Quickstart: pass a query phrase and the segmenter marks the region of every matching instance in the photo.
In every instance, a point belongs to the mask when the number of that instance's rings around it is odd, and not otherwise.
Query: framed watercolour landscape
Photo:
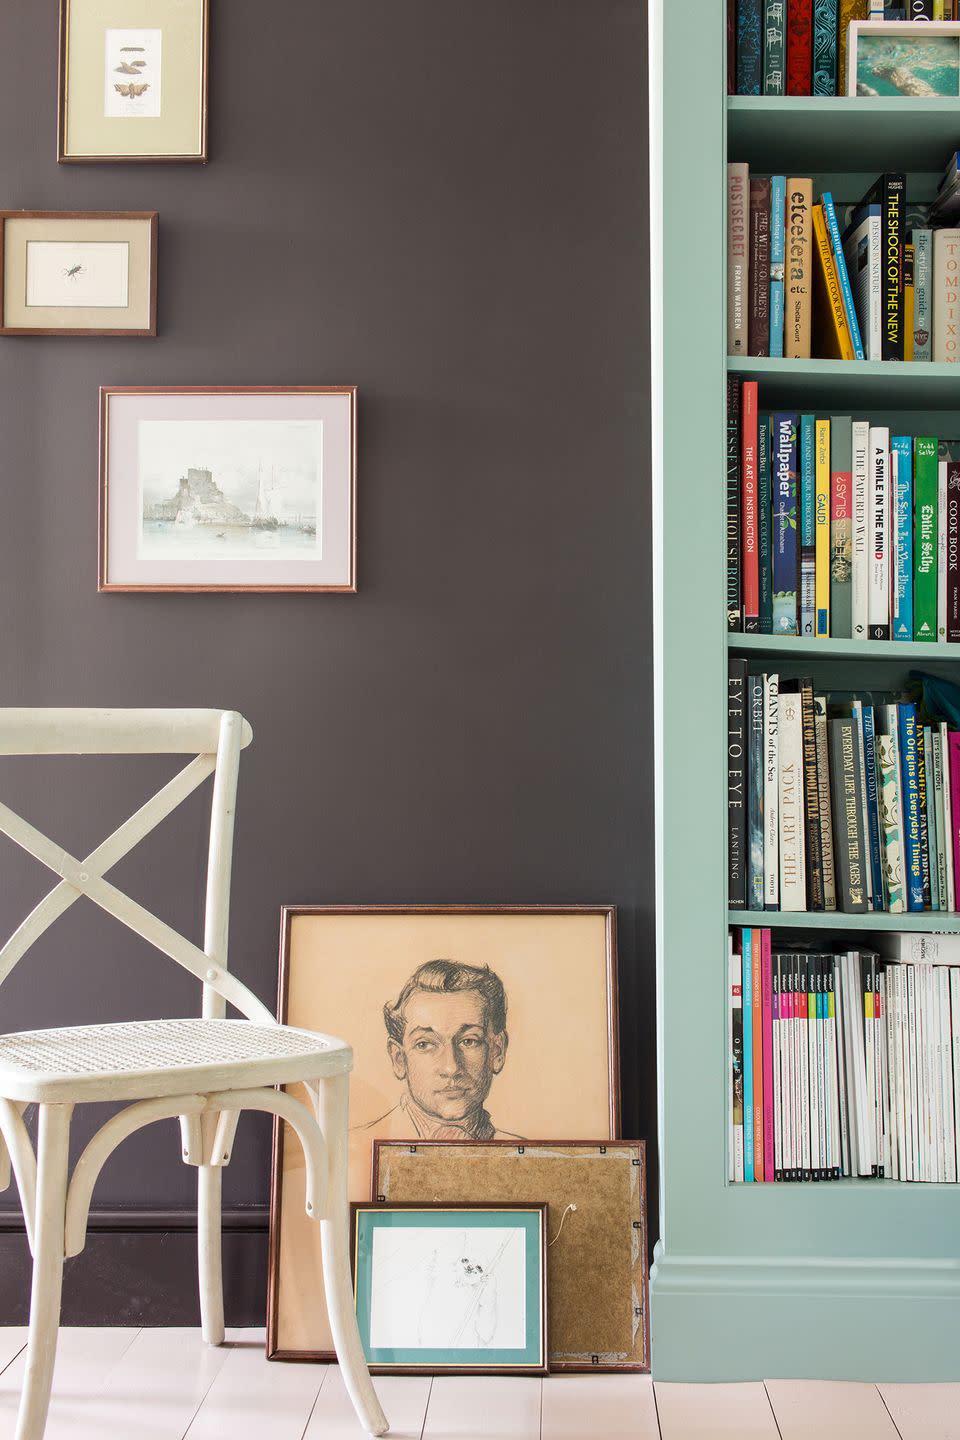
[[[206,161],[208,45],[208,0],[61,0],[59,79],[58,160],[62,162],[105,161]]]
[[[157,246],[158,218],[156,212],[0,211],[0,334],[18,336],[36,335],[83,336],[155,336],[156,330]]]
[[[605,906],[426,906],[312,907],[285,907],[282,919],[279,1014],[289,1024],[346,1037],[355,1052],[350,1089],[349,1198],[369,1201],[375,1140],[507,1140],[515,1144],[555,1135],[617,1139],[619,1112],[615,909]],[[322,1286],[318,1227],[305,1214],[303,1158],[295,1137],[287,1145],[282,1125],[276,1129],[271,1214],[267,1354],[277,1359],[329,1359],[333,1353]],[[548,1198],[527,1193],[524,1202]]]
[[[300,386],[296,387],[102,387],[100,394],[100,531],[99,586],[100,591],[356,591],[356,386]]]

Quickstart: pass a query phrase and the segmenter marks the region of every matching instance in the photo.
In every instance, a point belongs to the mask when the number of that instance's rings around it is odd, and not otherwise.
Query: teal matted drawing
[[[353,1205],[353,1250],[356,1309],[362,1343],[371,1368],[391,1371],[544,1374],[547,1370],[545,1282],[546,1205],[500,1206],[391,1205]]]

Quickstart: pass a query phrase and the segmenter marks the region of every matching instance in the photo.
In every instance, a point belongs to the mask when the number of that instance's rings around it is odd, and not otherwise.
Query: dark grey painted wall
[[[655,1134],[644,4],[626,0],[213,0],[209,166],[58,166],[55,162],[56,4],[8,0],[0,18],[0,206],[160,211],[159,339],[0,339],[0,696],[5,703],[237,706],[256,732],[242,767],[231,964],[271,1005],[275,994],[278,914],[281,902],[614,902],[619,905],[625,1133]],[[351,382],[359,384],[359,595],[350,597],[96,595],[97,385],[101,384]],[[82,903],[58,923],[2,990],[0,1029],[186,1012],[198,999],[194,983]],[[0,792],[75,851],[93,847],[170,771],[165,763],[59,761],[0,765]],[[202,869],[199,802],[115,873],[171,922],[200,929]],[[179,1167],[173,1128],[142,1132],[109,1163],[96,1198],[100,1206],[189,1207],[194,1174]],[[268,1129],[249,1118],[225,1183],[228,1205],[263,1204],[268,1196]],[[7,932],[48,885],[42,873],[4,841],[0,853],[0,927]]]

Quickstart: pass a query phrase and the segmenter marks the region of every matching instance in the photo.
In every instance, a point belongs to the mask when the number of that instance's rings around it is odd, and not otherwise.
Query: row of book
[[[847,94],[848,25],[855,20],[897,20],[946,21],[959,19],[957,0],[835,0],[727,0],[727,93],[750,95],[840,96]]]
[[[728,1178],[735,1182],[798,1182],[851,1177],[957,1183],[960,1128],[960,968],[886,957],[866,948],[827,952],[810,943],[772,943],[769,928],[745,928],[731,933],[729,947]],[[916,938],[891,936],[892,942]]]
[[[728,662],[728,901],[730,910],[857,913],[956,912],[960,871],[960,733],[945,720],[930,716],[922,698],[816,693],[810,679],[789,680],[772,673],[749,674],[746,661],[732,656]]]
[[[960,215],[960,153],[952,155],[933,204],[907,204],[905,174],[885,171],[858,202],[835,201],[832,191],[824,191],[815,205],[813,180],[804,177],[751,175],[747,163],[728,163],[727,328],[728,352],[733,356],[953,362],[960,360],[960,230],[952,227]]]
[[[891,433],[891,427],[847,416],[819,417],[787,410],[762,412],[758,383],[728,376],[726,483],[726,605],[728,630],[781,636],[960,643],[960,440]]]

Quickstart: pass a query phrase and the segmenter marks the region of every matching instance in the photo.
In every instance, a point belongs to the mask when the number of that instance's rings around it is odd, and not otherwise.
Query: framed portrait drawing
[[[849,28],[848,67],[848,94],[852,96],[889,97],[960,97],[960,24],[955,22],[907,21],[854,21]]]
[[[286,1022],[348,1039],[355,1053],[350,1092],[349,1196],[352,1201],[369,1201],[375,1140],[532,1140],[553,1136],[618,1138],[619,1124],[615,911],[612,907],[373,907],[286,907],[282,915],[279,1014]],[[275,1132],[270,1245],[268,1356],[280,1359],[333,1358],[322,1284],[318,1227],[305,1214],[303,1161],[298,1142],[279,1126]]]
[[[296,387],[102,387],[100,394],[100,531],[99,586],[100,591],[355,591],[356,583],[356,386],[300,386]]]
[[[121,161],[206,161],[208,45],[208,0],[61,0],[60,21],[58,160],[62,162]]]
[[[351,1208],[354,1293],[359,1331],[368,1363],[374,1372],[543,1375],[548,1369],[546,1292],[547,1204],[449,1206],[418,1203],[414,1205],[355,1204]]]
[[[0,211],[0,335],[156,336],[157,239],[158,219],[157,212]]]

